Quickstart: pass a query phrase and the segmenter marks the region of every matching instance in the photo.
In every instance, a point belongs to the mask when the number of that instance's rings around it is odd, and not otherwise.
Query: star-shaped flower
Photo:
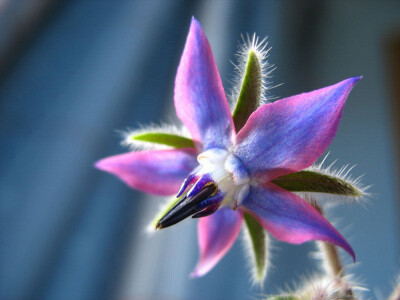
[[[278,240],[295,244],[316,240],[324,241],[342,247],[355,259],[354,251],[343,237],[314,207],[293,192],[330,193],[353,197],[360,197],[363,191],[350,182],[336,174],[329,174],[312,166],[325,151],[336,133],[346,99],[354,85],[359,81],[359,77],[347,79],[328,87],[260,105],[263,89],[264,54],[257,46],[249,47],[236,107],[232,116],[210,46],[198,21],[193,18],[175,81],[175,107],[177,115],[190,134],[190,138],[166,132],[137,132],[131,135],[131,139],[167,145],[170,149],[163,149],[135,151],[102,159],[95,166],[117,176],[131,187],[144,192],[159,195],[178,195],[157,220],[154,226],[158,229],[168,227],[189,216],[199,218],[198,227],[200,258],[192,276],[201,276],[208,272],[230,249],[238,235],[244,218],[254,247],[265,248],[263,227]],[[260,279],[265,276],[265,262],[262,255],[256,253],[255,258]]]

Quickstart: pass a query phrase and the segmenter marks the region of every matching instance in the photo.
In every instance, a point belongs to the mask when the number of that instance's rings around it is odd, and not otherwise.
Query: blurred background
[[[192,15],[199,19],[210,41],[227,92],[232,78],[234,56],[241,34],[256,32],[261,37],[268,36],[271,49],[269,61],[278,67],[273,74],[274,83],[283,85],[270,91],[274,96],[283,97],[323,87],[352,76],[363,75],[363,79],[351,93],[338,134],[330,148],[330,162],[338,158],[337,166],[355,163],[354,176],[364,175],[362,182],[371,186],[372,197],[362,206],[338,206],[329,216],[352,245],[357,255],[357,262],[354,266],[347,255],[341,253],[351,272],[368,287],[367,298],[383,299],[390,291],[400,270],[399,212],[400,62],[400,1],[304,1],[122,0],[107,1],[91,0],[0,0],[0,299],[249,299],[273,292],[318,269],[308,253],[315,249],[312,243],[296,246],[273,242],[272,265],[268,273],[264,289],[252,287],[241,243],[237,242],[225,258],[205,277],[194,280],[187,278],[198,257],[196,222],[189,220],[150,236],[144,230],[163,200],[133,191],[111,175],[93,169],[93,163],[103,157],[124,152],[117,131],[162,121],[177,122],[173,108],[173,92],[174,78]]]

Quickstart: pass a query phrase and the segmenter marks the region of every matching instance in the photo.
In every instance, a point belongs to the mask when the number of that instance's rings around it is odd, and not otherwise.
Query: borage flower
[[[157,219],[154,225],[157,229],[168,227],[188,217],[199,218],[198,227],[200,258],[191,276],[195,277],[204,275],[219,261],[232,246],[238,235],[244,218],[251,241],[250,245],[254,250],[255,276],[259,281],[265,277],[267,238],[264,228],[278,240],[294,244],[315,240],[325,241],[341,247],[355,259],[354,251],[343,237],[313,206],[294,193],[328,193],[356,198],[364,192],[352,182],[336,174],[330,174],[312,166],[323,153],[331,142],[337,130],[347,95],[360,78],[351,78],[328,87],[265,104],[260,104],[264,92],[267,73],[265,43],[257,44],[254,39],[244,48],[247,59],[240,66],[242,75],[237,103],[232,116],[210,46],[198,21],[193,18],[175,81],[175,108],[178,116],[190,133],[191,138],[159,130],[134,132],[127,137],[131,141],[141,141],[168,146],[171,148],[136,151],[106,158],[96,163],[97,168],[114,174],[131,187],[144,192],[159,195],[177,195]]]

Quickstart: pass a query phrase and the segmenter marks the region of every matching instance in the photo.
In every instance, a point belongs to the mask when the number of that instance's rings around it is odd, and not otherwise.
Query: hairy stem
[[[340,280],[342,279],[344,274],[343,269],[337,249],[334,245],[329,243],[323,242],[318,242],[318,245],[323,256],[326,272],[329,272],[331,276]],[[310,201],[315,209],[322,215],[324,215],[322,208],[314,201]],[[346,292],[346,296],[349,296],[352,300],[353,293],[350,287]]]
[[[328,267],[329,272],[334,276],[340,276],[343,268],[340,261],[337,250],[335,246],[329,243],[323,242],[318,242],[320,250],[323,253],[324,259]]]
[[[332,244],[324,242],[318,242],[318,245],[323,255],[323,258],[327,267],[327,270],[330,274],[331,275],[335,277],[341,277],[342,273],[343,267],[340,260],[336,246]],[[320,207],[314,202],[313,205],[316,210],[322,215],[324,215],[323,212],[322,208]]]

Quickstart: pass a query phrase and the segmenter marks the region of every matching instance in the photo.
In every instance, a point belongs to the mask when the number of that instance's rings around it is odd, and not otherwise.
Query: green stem
[[[327,271],[334,277],[338,279],[338,280],[342,280],[344,275],[343,269],[337,249],[334,245],[329,243],[323,242],[318,242],[320,250],[323,254],[323,258],[328,269]],[[310,201],[315,209],[324,217],[323,209],[314,201]],[[348,295],[351,300],[353,296],[353,291],[349,288],[346,292],[346,297]]]

